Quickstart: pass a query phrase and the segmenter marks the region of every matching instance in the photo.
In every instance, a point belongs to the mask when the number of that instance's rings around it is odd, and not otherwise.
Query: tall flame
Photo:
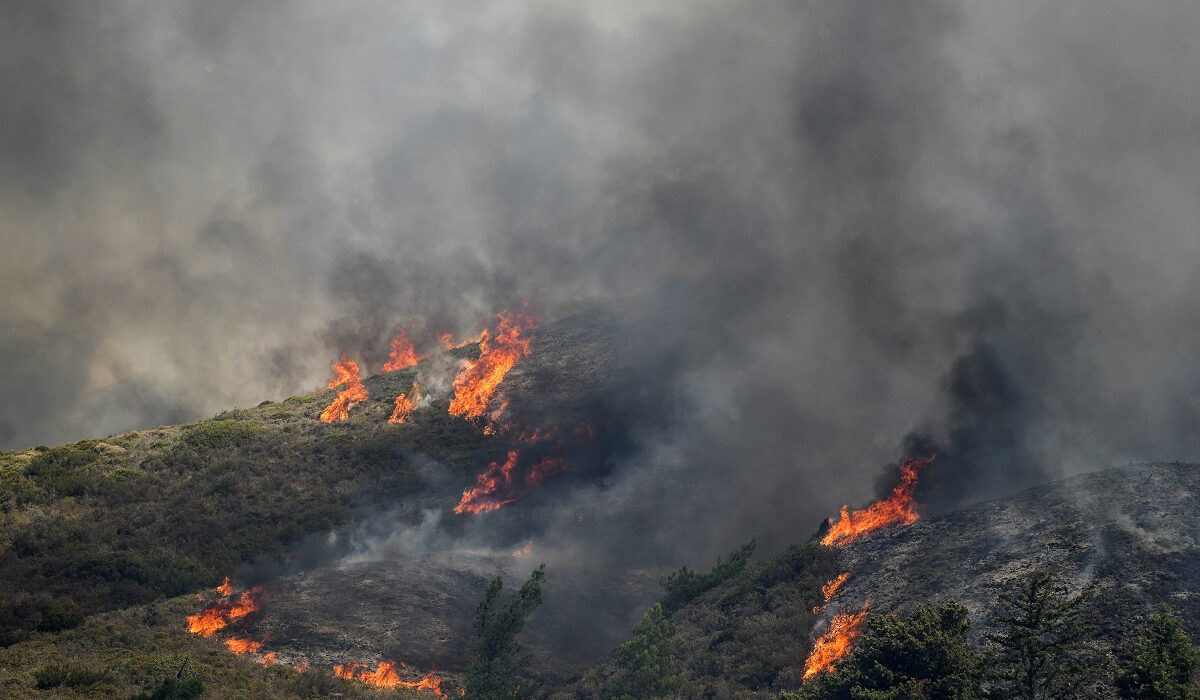
[[[391,341],[389,361],[383,365],[382,371],[387,372],[406,368],[415,365],[426,356],[417,353],[413,343],[403,328],[397,330],[397,334]]]
[[[504,377],[519,359],[529,354],[531,339],[526,334],[537,326],[537,320],[528,314],[519,311],[498,313],[498,324],[494,330],[485,329],[480,336],[480,357],[475,361],[467,362],[454,381],[455,395],[449,406],[449,413],[474,419],[482,416]]]
[[[869,604],[869,600],[858,613],[835,613],[828,629],[816,641],[812,650],[805,663],[804,678],[806,680],[821,672],[832,671],[837,663],[849,653],[852,646],[862,633],[867,616]]]
[[[264,591],[262,587],[256,586],[244,592],[237,597],[216,602],[208,606],[198,614],[187,617],[187,630],[191,633],[207,637],[236,621],[258,611],[260,607],[260,599]]]
[[[365,401],[368,397],[367,390],[360,380],[358,365],[343,354],[340,360],[332,366],[335,373],[335,377],[326,388],[333,389],[344,384],[345,388],[339,391],[334,401],[321,412],[319,420],[323,422],[330,422],[347,419],[350,406]]]
[[[477,482],[476,487],[464,490],[459,503],[454,509],[455,513],[461,514],[465,512],[472,513],[490,512],[515,499],[510,498],[506,500],[494,498],[495,494],[503,488],[511,485],[513,478],[512,472],[516,465],[518,457],[518,452],[514,450],[508,452],[506,460],[502,466],[495,462],[491,463],[486,471],[477,476]]]
[[[933,461],[937,454],[922,458],[907,458],[902,461],[900,483],[895,486],[887,498],[876,502],[864,509],[851,512],[845,504],[841,508],[839,520],[833,524],[821,541],[823,545],[840,546],[850,543],[878,529],[899,524],[905,525],[913,523],[919,518],[913,498],[913,493],[917,484],[920,469]]]
[[[397,396],[395,400],[395,407],[391,416],[388,420],[388,424],[401,424],[405,423],[412,412],[424,397],[424,390],[419,383],[414,382],[407,396],[403,394]]]
[[[262,642],[239,638],[230,638],[225,640],[225,644],[230,651],[236,654],[257,654],[263,646]]]
[[[437,697],[446,697],[441,688],[442,679],[435,676],[435,671],[430,671],[422,679],[415,681],[407,681],[402,678],[397,670],[396,664],[386,661],[381,661],[373,672],[366,664],[352,663],[334,666],[335,674],[343,678],[360,681],[377,687],[389,689],[402,688],[432,691]]]

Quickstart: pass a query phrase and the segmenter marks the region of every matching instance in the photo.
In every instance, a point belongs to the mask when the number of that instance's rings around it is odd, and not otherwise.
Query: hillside
[[[1035,570],[1049,570],[1079,591],[1089,587],[1094,593],[1088,605],[1098,624],[1092,640],[1113,656],[1127,654],[1132,634],[1161,601],[1170,604],[1194,639],[1200,631],[1200,602],[1193,586],[1200,569],[1200,464],[1153,463],[1095,472],[1032,488],[1016,495],[880,531],[836,550],[814,544],[796,545],[695,599],[671,617],[680,637],[679,663],[689,676],[678,696],[772,698],[781,690],[798,688],[812,639],[837,611],[857,611],[869,600],[872,614],[903,616],[919,603],[958,601],[971,612],[973,641],[980,644],[996,611],[999,594],[1016,579]],[[558,700],[608,697],[621,683],[625,674],[612,655],[576,683],[553,694]],[[821,584],[846,570],[851,574],[820,616],[811,609],[822,603]]]
[[[611,525],[576,516],[568,496],[576,486],[602,483],[651,420],[671,420],[658,395],[653,364],[639,363],[622,338],[654,336],[634,305],[615,305],[574,315],[537,329],[530,354],[515,365],[488,409],[503,418],[468,420],[448,413],[453,375],[463,359],[479,358],[478,343],[431,354],[415,366],[363,378],[368,397],[339,422],[317,420],[336,392],[327,390],[221,413],[207,420],[0,454],[0,690],[5,697],[126,697],[176,676],[204,679],[208,697],[374,697],[375,689],[334,676],[336,665],[395,662],[409,684],[433,675],[450,695],[459,690],[469,653],[471,614],[490,577],[519,582],[543,558],[550,559],[546,604],[531,617],[524,639],[551,698],[609,698],[626,680],[616,649],[662,591],[657,581],[672,567],[558,552],[544,531],[584,540]],[[1097,637],[1114,649],[1153,605],[1165,600],[1183,615],[1191,631],[1200,628],[1200,603],[1188,589],[1200,567],[1196,546],[1200,469],[1180,464],[1152,464],[1092,473],[874,534],[838,549],[799,543],[725,576],[712,589],[672,603],[667,618],[679,633],[678,664],[687,673],[677,697],[771,697],[799,686],[813,638],[839,609],[858,609],[869,598],[873,613],[902,613],[924,600],[958,600],[970,609],[978,640],[1002,587],[1025,572],[1047,568],[1097,592],[1093,602],[1105,621]],[[210,638],[186,632],[186,620],[207,607],[254,593],[254,610]],[[503,462],[525,475],[472,503],[483,512],[463,511],[467,490]],[[415,381],[432,390],[404,424],[388,424],[395,397],[411,391]],[[825,610],[821,586],[844,571],[851,575]],[[262,643],[256,653],[230,654],[227,643]],[[400,694],[429,698],[429,691],[400,689]],[[233,592],[213,591],[229,575]]]

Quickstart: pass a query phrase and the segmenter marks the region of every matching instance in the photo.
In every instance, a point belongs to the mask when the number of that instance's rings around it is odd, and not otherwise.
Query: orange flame
[[[389,361],[383,365],[382,371],[387,372],[406,368],[415,365],[426,356],[416,352],[414,345],[405,331],[401,327],[391,342]]]
[[[225,644],[230,651],[236,654],[257,654],[263,646],[263,642],[255,641],[247,639],[235,638],[230,638],[225,640]]]
[[[821,589],[823,596],[823,604],[813,608],[813,614],[819,614],[825,610],[826,605],[850,576],[850,572],[846,572],[825,583]]]
[[[227,597],[233,594],[234,590],[233,586],[231,585],[230,578],[226,576],[223,581],[224,582],[213,590],[221,596]]]
[[[528,541],[519,549],[513,552],[512,556],[518,558],[524,558],[530,556],[533,550],[533,545],[532,541]]]
[[[850,572],[845,572],[831,580],[821,587],[825,603],[831,599],[850,576]]]
[[[924,458],[905,458],[901,465],[901,479],[887,498],[876,502],[864,509],[851,512],[845,504],[841,508],[839,520],[833,524],[821,541],[822,545],[841,546],[850,543],[876,530],[896,524],[909,525],[919,518],[913,498],[913,494],[918,480],[918,470],[933,461],[937,454]]]
[[[389,689],[402,688],[432,691],[437,697],[446,697],[441,688],[442,679],[435,676],[435,671],[430,671],[422,679],[415,681],[407,681],[402,679],[394,663],[386,661],[381,661],[373,672],[366,664],[352,663],[334,666],[335,674],[343,678],[360,681],[377,687]]]
[[[851,647],[861,634],[867,617],[869,600],[860,612],[835,614],[828,629],[815,642],[812,651],[805,662],[804,679],[806,680],[821,672],[832,671],[837,663],[849,653]]]
[[[345,389],[339,391],[334,401],[321,412],[319,420],[323,422],[330,422],[347,419],[350,406],[365,401],[368,397],[367,391],[359,378],[359,370],[358,365],[343,354],[340,360],[332,366],[336,376],[328,385],[327,389],[333,389],[340,385],[345,384]]]
[[[449,413],[474,419],[482,416],[504,377],[519,359],[529,354],[531,339],[524,334],[537,327],[537,320],[524,312],[500,312],[497,327],[492,331],[485,329],[480,336],[480,356],[477,360],[467,362],[454,381],[455,395],[449,406]]]
[[[188,632],[206,637],[226,627],[230,624],[259,610],[259,599],[264,591],[262,587],[257,586],[244,592],[236,598],[229,600],[219,601],[210,605],[196,615],[187,616]]]
[[[464,490],[459,503],[454,509],[454,513],[461,514],[467,512],[475,514],[495,510],[515,499],[499,500],[492,500],[492,496],[503,487],[512,484],[512,472],[516,465],[519,454],[514,450],[508,452],[506,461],[502,466],[492,461],[486,471],[477,476],[477,485],[473,488]]]
[[[402,394],[397,396],[395,400],[395,407],[391,416],[388,420],[388,424],[401,424],[405,423],[412,412],[424,397],[424,390],[418,383],[414,382],[407,397]]]
[[[453,333],[449,331],[443,331],[435,333],[440,343],[446,350],[450,350],[460,348],[478,341],[474,338],[468,338],[462,341],[455,341]]]

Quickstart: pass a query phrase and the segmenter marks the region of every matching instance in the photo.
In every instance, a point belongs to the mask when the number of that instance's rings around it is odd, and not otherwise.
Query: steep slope
[[[959,601],[971,611],[974,643],[981,643],[1002,591],[1017,578],[1036,570],[1049,570],[1078,590],[1093,589],[1090,607],[1099,623],[1094,641],[1115,655],[1124,652],[1131,633],[1159,602],[1167,602],[1184,620],[1190,634],[1200,633],[1200,600],[1194,590],[1200,571],[1200,464],[1156,463],[1100,471],[1033,488],[1013,496],[883,530],[836,550],[811,543],[791,548],[689,603],[669,618],[678,631],[678,662],[689,677],[676,693],[685,698],[750,697],[768,698],[802,683],[804,661],[817,635],[838,611],[859,611],[868,599],[873,614],[904,614],[924,601]],[[628,680],[628,672],[613,654],[574,683],[555,692],[557,699],[606,697]],[[851,574],[824,609],[821,585],[844,571]]]

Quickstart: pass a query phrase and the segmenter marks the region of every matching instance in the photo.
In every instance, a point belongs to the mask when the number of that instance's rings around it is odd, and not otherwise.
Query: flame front
[[[439,697],[446,697],[441,688],[442,679],[435,676],[435,671],[430,671],[422,679],[415,681],[406,681],[400,675],[394,662],[381,661],[373,672],[366,664],[352,663],[334,666],[335,674],[342,678],[360,681],[378,687],[387,689],[404,688],[418,690],[429,690]]]
[[[529,354],[531,339],[526,334],[537,326],[537,320],[523,312],[503,312],[497,315],[498,323],[493,332],[486,329],[480,335],[480,357],[475,361],[467,362],[454,381],[455,395],[449,406],[449,413],[469,418],[478,418],[484,414],[490,401],[505,376],[518,360]]]
[[[347,419],[350,406],[365,401],[369,396],[359,377],[359,369],[357,363],[349,359],[343,354],[340,360],[332,366],[336,376],[326,388],[333,389],[344,384],[345,388],[339,391],[335,399],[320,415],[320,422],[330,422]]]
[[[821,541],[823,545],[840,546],[850,543],[876,530],[893,525],[906,525],[915,522],[919,518],[913,499],[913,495],[918,479],[920,469],[933,461],[936,455],[923,458],[905,458],[901,465],[901,481],[893,489],[887,498],[876,502],[864,509],[850,512],[847,506],[843,505],[838,521],[833,524]]]
[[[456,514],[469,513],[480,513],[495,510],[515,499],[495,499],[495,493],[512,484],[512,472],[516,465],[518,457],[518,452],[514,450],[508,452],[506,460],[502,466],[495,462],[491,463],[486,471],[477,476],[477,483],[475,487],[463,491],[459,504],[453,509]]]
[[[834,670],[836,663],[849,654],[851,647],[861,634],[867,617],[869,600],[858,613],[841,613],[834,615],[829,627],[816,641],[812,650],[805,663],[804,678],[806,680],[822,672]]]
[[[391,342],[389,361],[383,365],[382,371],[386,372],[403,369],[415,365],[426,356],[416,352],[414,344],[403,329],[398,329],[397,334]]]
[[[236,621],[258,611],[260,606],[260,598],[264,591],[262,587],[257,586],[243,592],[236,598],[216,602],[210,605],[196,615],[187,616],[187,630],[191,633],[207,637]]]
[[[424,390],[419,383],[414,382],[407,396],[402,394],[397,396],[395,400],[395,407],[391,416],[388,420],[388,424],[401,424],[405,423],[412,412],[424,397]]]
[[[850,572],[846,572],[825,583],[821,589],[823,597],[823,604],[813,608],[813,614],[819,614],[824,611],[826,605],[850,576]]]

